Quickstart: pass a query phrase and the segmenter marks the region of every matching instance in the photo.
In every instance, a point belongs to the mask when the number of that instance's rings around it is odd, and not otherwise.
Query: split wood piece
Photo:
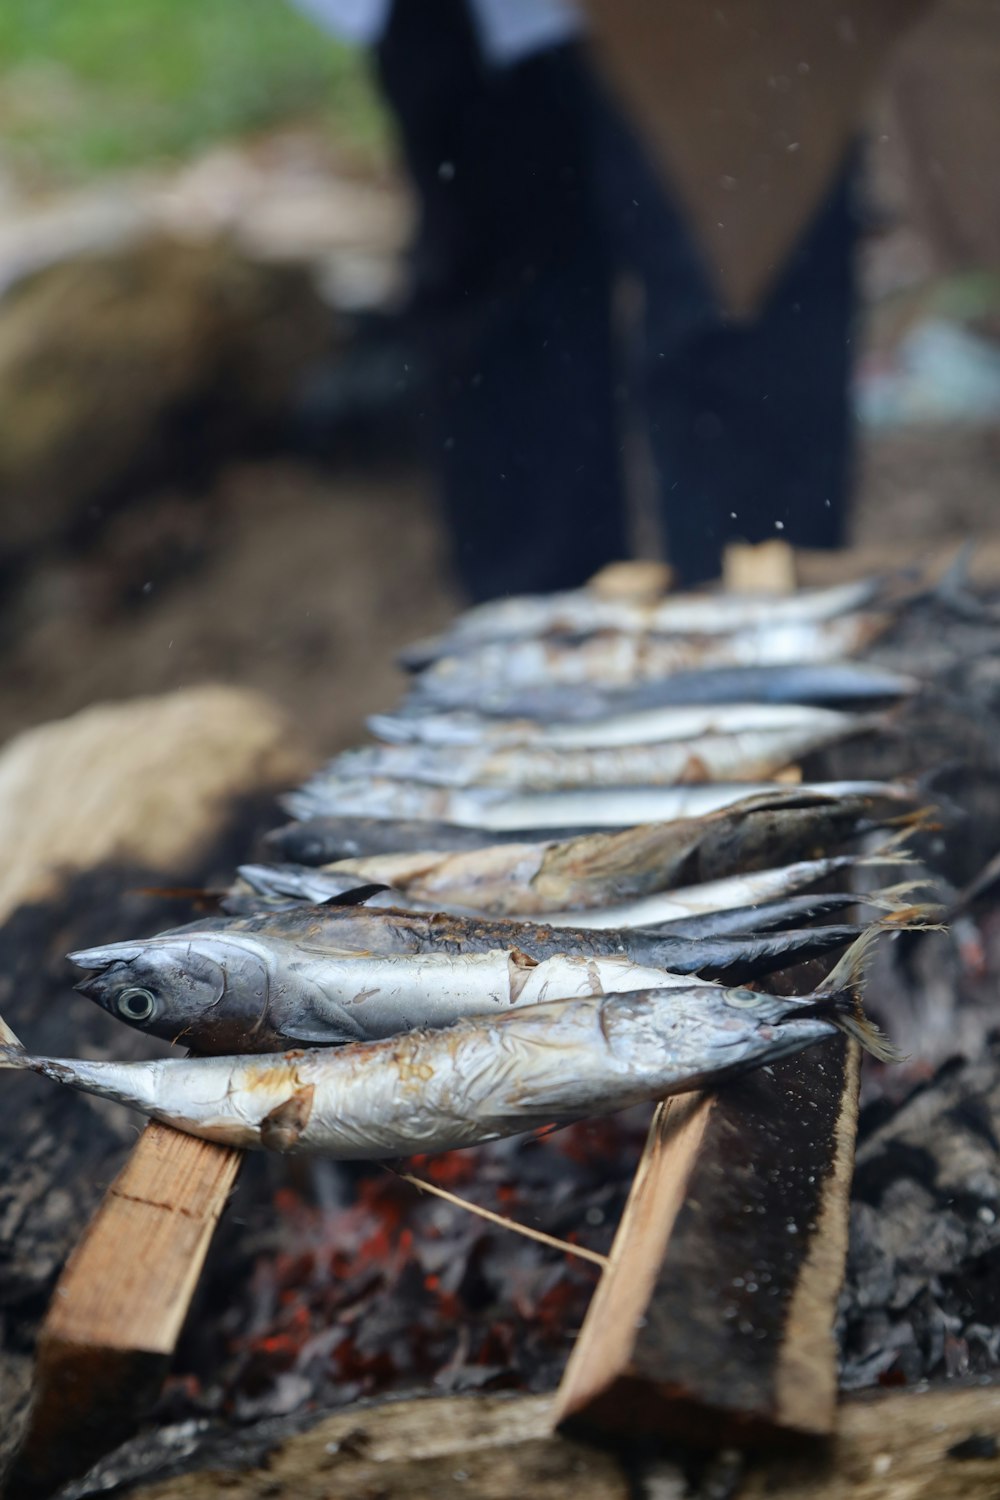
[[[588,580],[587,586],[590,591],[603,598],[641,603],[653,603],[665,596],[673,585],[673,571],[667,563],[647,558],[608,563]]]
[[[91,1463],[129,1436],[155,1399],[174,1350],[217,1222],[237,1178],[243,1152],[205,1142],[158,1123],[148,1124],[63,1271],[39,1337],[34,1398],[27,1432],[7,1482],[7,1494],[25,1497],[46,1495],[67,1479],[84,1473]]]
[[[556,1404],[556,1421],[571,1432],[662,1435],[709,1445],[770,1445],[785,1438],[829,1435],[835,1422],[836,1356],[832,1327],[846,1256],[859,1072],[857,1045],[839,1038],[736,1080],[717,1094],[681,1098],[659,1107],[610,1257],[568,1365]]]

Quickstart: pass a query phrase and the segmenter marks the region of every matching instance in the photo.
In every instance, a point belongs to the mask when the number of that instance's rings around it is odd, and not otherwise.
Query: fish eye
[[[129,1021],[140,1022],[149,1019],[155,1010],[156,1002],[154,995],[148,990],[144,988],[133,987],[122,991],[115,1002],[118,1013]]]
[[[762,997],[755,992],[737,989],[727,991],[726,998],[729,1004],[737,1008],[753,1008],[759,1006]]]

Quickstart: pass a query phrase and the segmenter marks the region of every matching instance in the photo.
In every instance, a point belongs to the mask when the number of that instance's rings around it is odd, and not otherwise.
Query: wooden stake
[[[859,1068],[857,1045],[834,1038],[819,1047],[736,1080],[719,1094],[669,1102],[659,1108],[609,1260],[567,1368],[556,1404],[556,1421],[571,1430],[668,1435],[710,1445],[770,1443],[783,1437],[828,1435],[834,1427],[837,1363],[832,1328],[846,1252]]]
[[[789,543],[777,539],[759,544],[731,543],[725,548],[723,563],[723,586],[733,592],[771,593],[782,595],[794,592],[797,585],[795,554]]]
[[[62,1273],[39,1337],[34,1402],[27,1431],[8,1481],[7,1494],[28,1497],[48,1494],[63,1481],[84,1472],[96,1459],[130,1435],[156,1396],[174,1350],[217,1222],[237,1177],[242,1154],[154,1123],[147,1126]]]

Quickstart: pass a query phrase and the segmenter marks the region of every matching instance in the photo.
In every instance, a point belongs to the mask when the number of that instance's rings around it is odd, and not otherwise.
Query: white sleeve
[[[361,46],[372,46],[381,35],[387,23],[391,0],[290,0],[294,7],[346,42]]]
[[[486,61],[496,67],[508,66],[535,52],[569,41],[583,30],[583,20],[573,0],[467,0]]]

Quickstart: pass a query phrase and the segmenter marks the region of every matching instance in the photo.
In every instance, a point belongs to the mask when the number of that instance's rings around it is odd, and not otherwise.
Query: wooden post
[[[185,1135],[155,1122],[147,1126],[62,1273],[39,1337],[34,1396],[27,1431],[7,1481],[6,1493],[26,1499],[49,1494],[64,1481],[84,1472],[96,1459],[130,1435],[156,1397],[181,1330],[216,1225],[236,1179],[243,1153]]]
[[[659,1108],[606,1269],[568,1365],[556,1404],[556,1422],[573,1431],[667,1435],[709,1445],[770,1443],[783,1437],[826,1435],[834,1428],[837,1358],[831,1329],[845,1262],[859,1071],[858,1047],[839,1038],[734,1081],[718,1094],[668,1102]]]

